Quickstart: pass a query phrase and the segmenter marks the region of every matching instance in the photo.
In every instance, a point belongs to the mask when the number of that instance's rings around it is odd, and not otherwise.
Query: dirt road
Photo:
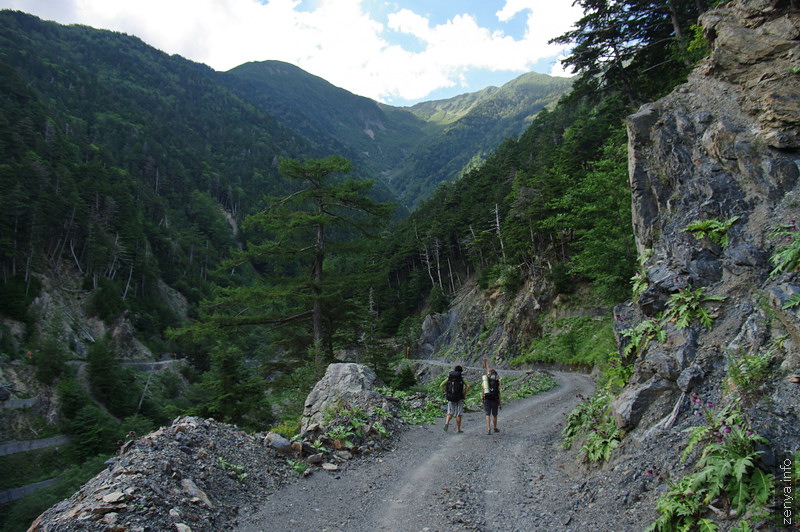
[[[464,418],[464,433],[444,432],[441,424],[413,427],[401,435],[396,450],[373,460],[359,461],[342,472],[326,473],[320,472],[278,491],[258,507],[242,513],[237,530],[241,532],[269,531],[346,531],[350,532],[496,530],[510,531],[567,530],[570,518],[569,487],[581,480],[570,466],[571,458],[560,447],[560,435],[566,415],[578,402],[577,394],[589,395],[594,385],[586,375],[555,372],[557,387],[545,393],[506,405],[500,413],[498,427],[502,432],[486,435],[483,412],[467,413]]]

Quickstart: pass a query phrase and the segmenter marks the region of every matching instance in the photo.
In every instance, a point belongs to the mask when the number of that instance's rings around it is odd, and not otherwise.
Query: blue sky
[[[223,72],[245,62],[273,59],[292,63],[354,93],[395,105],[410,105],[419,101],[445,98],[493,85],[498,86],[528,71],[565,75],[557,61],[567,50],[546,41],[567,31],[582,13],[566,0],[0,0],[0,8],[16,9],[65,24],[77,23],[136,35],[149,44],[171,54],[178,54]]]

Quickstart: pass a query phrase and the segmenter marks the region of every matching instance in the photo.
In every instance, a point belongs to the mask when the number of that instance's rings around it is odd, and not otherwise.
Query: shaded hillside
[[[428,198],[439,184],[457,179],[466,171],[479,164],[506,138],[519,136],[531,125],[533,118],[542,109],[553,106],[572,85],[571,79],[553,77],[542,74],[528,73],[517,78],[500,87],[490,87],[474,93],[466,94],[445,100],[419,103],[410,108],[415,115],[443,128],[426,142],[421,144],[407,158],[400,169],[394,172],[390,177],[391,186],[405,203],[416,205]]]
[[[227,72],[222,79],[244,97],[277,118],[283,123],[307,136],[327,145],[331,151],[340,153],[362,163],[375,175],[387,174],[402,161],[408,151],[425,139],[424,122],[398,108],[389,113],[387,108],[370,99],[355,95],[293,65],[278,61],[249,62]]]
[[[495,148],[508,137],[520,135],[530,124],[534,115],[544,107],[553,104],[572,85],[570,80],[532,73],[523,75],[499,88],[492,87],[446,100],[421,103],[409,108],[392,107],[352,94],[302,70],[295,66],[277,61],[265,61],[244,64],[229,71],[222,77],[233,90],[277,118],[285,125],[332,148],[338,147],[385,181],[407,207],[413,207],[429,197],[440,183],[455,180],[467,166]]]

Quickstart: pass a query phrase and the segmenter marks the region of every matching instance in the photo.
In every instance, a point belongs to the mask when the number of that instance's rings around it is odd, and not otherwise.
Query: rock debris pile
[[[367,458],[394,446],[396,433],[404,424],[397,414],[400,409],[396,399],[390,400],[369,389],[380,382],[368,368],[355,364],[332,364],[326,376],[309,396],[308,405],[322,400],[327,406],[313,410],[320,419],[305,425],[300,438],[291,441],[276,432],[249,434],[234,426],[207,419],[181,416],[172,424],[122,446],[117,456],[108,462],[108,467],[82,487],[76,494],[46,511],[30,527],[31,531],[51,532],[85,530],[120,532],[139,532],[175,530],[182,532],[223,530],[235,524],[241,507],[254,505],[286,484],[315,472],[338,474],[353,460]],[[366,376],[353,379],[346,376]]]

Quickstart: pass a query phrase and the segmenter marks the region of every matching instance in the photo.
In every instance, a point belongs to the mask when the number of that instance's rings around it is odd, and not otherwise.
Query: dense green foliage
[[[551,362],[571,365],[591,367],[595,365],[604,363],[609,352],[613,351],[617,347],[612,329],[610,317],[599,319],[585,317],[583,318],[562,318],[549,321],[543,325],[544,330],[540,337],[534,338],[526,350],[512,360],[512,364],[529,364],[539,362]]]
[[[328,361],[336,349],[352,349],[397,388],[414,387],[408,370],[395,377],[391,366],[401,358],[385,337],[410,346],[418,336],[422,311],[444,311],[460,287],[474,279],[485,290],[511,298],[526,283],[552,295],[588,285],[609,304],[627,298],[636,263],[631,227],[623,119],[638,103],[659,97],[681,80],[705,45],[694,25],[699,4],[682,0],[656,4],[578,0],[586,13],[576,30],[562,38],[578,45],[569,61],[580,71],[572,92],[554,106],[552,100],[569,82],[527,76],[503,88],[405,110],[381,105],[348,94],[289,65],[249,64],[225,73],[160,52],[130,36],[78,26],[64,27],[18,12],[0,11],[0,230],[0,314],[28,325],[24,346],[14,345],[2,327],[2,357],[15,359],[28,350],[40,380],[58,387],[64,431],[73,438],[68,460],[75,464],[112,451],[119,441],[186,413],[211,416],[255,431],[280,420],[293,427],[316,373],[309,360]],[[125,319],[154,352],[178,352],[188,363],[158,374],[133,371],[109,339],[98,339],[87,353],[79,355],[56,318],[37,336],[30,304],[40,292],[38,274],[69,271],[80,275],[87,312],[109,324]],[[525,359],[588,363],[602,360],[612,337],[606,323],[580,319],[554,324],[564,334],[532,339]],[[605,408],[627,370],[623,367],[575,426],[602,418],[603,432],[582,435],[588,459],[606,459],[617,442]],[[357,240],[361,232],[381,229],[366,213],[388,198],[391,186],[411,205],[432,194],[407,220],[400,220],[377,240]],[[354,164],[353,178],[313,186],[330,195],[305,195],[301,182],[310,166],[332,164],[336,172],[351,169],[336,152]],[[672,303],[673,317],[710,323],[702,294],[686,294]],[[49,492],[36,502],[24,501],[8,511],[5,523],[28,521],[64,491]],[[777,273],[796,269],[796,245],[789,243],[773,258]],[[405,413],[420,420],[440,416],[440,406],[433,402],[428,410]],[[69,471],[63,491],[85,480],[85,472]],[[188,334],[166,339],[163,332],[193,322]],[[374,184],[363,178],[386,174],[395,181]],[[521,94],[543,109],[534,119]],[[85,363],[88,389],[73,368]],[[289,318],[316,316],[313,327]],[[643,350],[650,339],[641,338],[634,349]],[[280,66],[283,77],[266,75]],[[797,236],[793,226],[779,236]],[[350,218],[351,206],[364,212]],[[467,400],[476,403],[477,386]]]
[[[772,494],[774,484],[773,475],[764,473],[758,466],[758,458],[764,452],[758,448],[769,442],[765,438],[753,432],[749,423],[736,402],[730,403],[718,411],[713,410],[713,405],[709,404],[703,407],[699,398],[695,395],[690,399],[703,410],[707,423],[686,430],[691,435],[682,456],[685,461],[699,445],[703,448],[691,473],[673,482],[668,491],[658,500],[657,509],[661,516],[646,530],[664,532],[693,529],[713,531],[721,529],[712,517],[721,517],[725,521],[735,520],[735,530],[752,530],[769,516],[768,502]],[[715,509],[717,515],[711,514],[711,509]]]
[[[64,469],[62,461],[60,476],[56,483],[14,502],[0,507],[0,532],[16,532],[22,530],[26,530],[37,516],[56,503],[70,497],[74,493],[85,483],[105,468],[108,455],[99,455],[79,465],[73,465]]]
[[[287,153],[309,153],[307,142],[216,83],[217,74],[206,67],[163,54],[132,37],[80,27],[64,27],[17,12],[0,12],[0,68],[3,80],[0,84],[0,205],[5,213],[0,230],[0,270],[3,280],[36,272],[61,262],[73,265],[87,280],[87,289],[103,288],[93,298],[94,313],[111,320],[126,309],[132,311],[135,324],[157,336],[170,321],[164,311],[153,312],[164,281],[195,302],[204,294],[208,274],[236,242],[223,209],[234,219],[255,208],[262,194],[279,190],[281,185],[271,164],[274,157]]]
[[[445,100],[419,103],[408,109],[416,115],[440,125],[444,128],[421,144],[405,159],[401,168],[390,176],[390,183],[402,202],[411,206],[419,206],[422,200],[429,198],[436,188],[443,183],[450,182],[481,162],[499,145],[507,138],[518,136],[530,126],[532,118],[543,109],[553,106],[557,100],[571,85],[571,79],[557,78],[535,73],[528,73],[498,88],[490,87],[478,92]]]
[[[618,395],[633,373],[632,365],[624,363],[615,352],[608,355],[608,362],[604,365],[599,385],[591,397],[585,398],[568,414],[566,427],[562,430],[563,447],[569,450],[576,441],[582,442],[581,453],[584,459],[590,462],[607,461],[621,440],[623,435],[617,427],[610,408],[611,404]]]

